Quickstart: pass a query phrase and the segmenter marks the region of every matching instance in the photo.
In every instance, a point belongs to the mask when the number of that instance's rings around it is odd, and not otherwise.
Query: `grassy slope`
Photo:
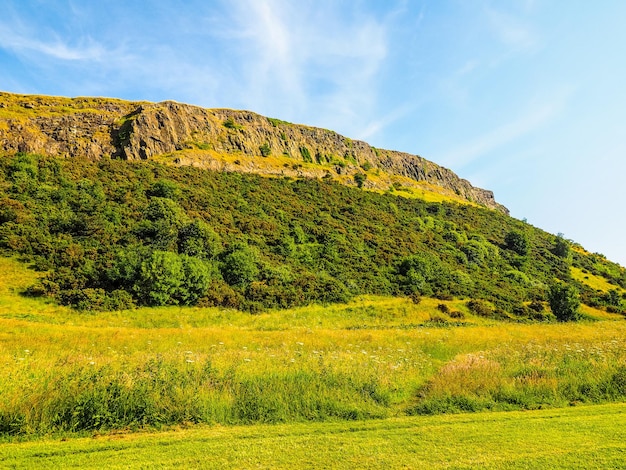
[[[292,468],[475,468],[586,468],[623,468],[626,464],[626,404],[617,404],[552,410],[408,418],[354,422],[218,427],[200,427],[156,433],[118,434],[68,440],[52,439],[34,442],[0,444],[0,466],[11,468]]]

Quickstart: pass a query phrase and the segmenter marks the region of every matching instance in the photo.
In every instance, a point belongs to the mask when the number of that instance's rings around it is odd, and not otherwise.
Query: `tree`
[[[233,251],[224,257],[221,269],[224,280],[232,286],[245,286],[256,280],[259,274],[258,259],[257,253],[248,246],[243,244],[234,249]]]
[[[580,305],[579,294],[576,288],[567,284],[561,283],[555,283],[550,288],[548,298],[551,310],[558,320],[562,322],[571,321],[576,321],[580,319],[580,314],[578,310]]]
[[[526,256],[528,253],[530,248],[529,243],[527,236],[523,233],[516,231],[511,231],[506,234],[505,238],[505,242],[507,249],[511,250],[521,256]]]
[[[259,146],[259,149],[263,157],[267,157],[271,155],[271,148],[268,143],[264,143],[263,145]]]
[[[555,243],[553,250],[554,254],[559,257],[563,259],[568,259],[570,255],[570,245],[569,241],[565,239],[563,234],[559,233],[556,238]]]
[[[212,280],[219,277],[217,267],[213,264],[209,264],[195,257],[184,255],[180,257],[182,262],[182,283],[179,289],[177,296],[181,303],[187,305],[193,305],[206,293]]]
[[[164,251],[154,251],[151,256],[142,263],[140,271],[140,288],[146,302],[150,305],[165,305],[178,303],[176,298],[183,282],[184,277],[183,264],[180,257],[175,253]]]
[[[179,253],[206,259],[212,259],[216,257],[221,248],[220,238],[210,226],[205,222],[201,220],[196,220],[180,228],[178,235],[178,249]]]

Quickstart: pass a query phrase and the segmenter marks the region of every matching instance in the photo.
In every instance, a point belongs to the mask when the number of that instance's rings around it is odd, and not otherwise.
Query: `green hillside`
[[[319,179],[268,178],[247,174],[214,172],[188,167],[173,167],[151,162],[134,163],[115,160],[90,161],[17,154],[0,159],[0,184],[2,207],[0,214],[0,247],[8,254],[18,253],[48,275],[27,290],[30,295],[45,295],[82,310],[118,310],[140,305],[186,305],[219,306],[257,312],[267,308],[285,308],[316,303],[344,302],[360,294],[403,296],[467,299],[474,312],[489,317],[550,319],[545,306],[550,287],[559,281],[579,291],[584,304],[617,312],[624,311],[625,270],[602,257],[571,248],[571,243],[493,210],[454,203],[437,203],[399,197],[392,191],[380,194]],[[599,290],[588,280],[600,276],[615,289]]]

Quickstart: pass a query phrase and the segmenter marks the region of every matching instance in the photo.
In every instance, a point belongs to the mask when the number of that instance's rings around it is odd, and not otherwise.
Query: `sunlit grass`
[[[162,426],[188,422],[221,423],[280,422],[370,418],[463,411],[527,409],[622,400],[626,395],[626,323],[622,320],[575,323],[506,323],[472,316],[461,300],[444,301],[426,298],[416,305],[410,299],[364,296],[346,304],[327,306],[315,305],[254,315],[233,310],[171,307],[138,309],[130,311],[97,313],[78,312],[17,294],[39,275],[13,259],[0,259],[0,413],[0,426],[4,433],[14,434]],[[438,308],[440,304],[462,313],[462,319],[453,319]]]
[[[621,287],[610,283],[604,278],[600,276],[595,275],[591,273],[585,273],[581,268],[571,267],[571,273],[573,278],[583,283],[596,290],[604,292],[608,292],[610,290],[615,289],[621,292],[625,291]]]
[[[448,468],[521,469],[624,468],[626,464],[626,442],[624,430],[626,407],[623,403],[588,407],[570,407],[566,409],[500,413],[399,418],[361,422],[294,423],[277,425],[219,426],[186,427],[157,433],[120,433],[71,439],[45,439],[40,441],[0,444],[0,465],[9,468],[243,468],[334,468],[338,469],[367,468],[417,468],[440,469]]]

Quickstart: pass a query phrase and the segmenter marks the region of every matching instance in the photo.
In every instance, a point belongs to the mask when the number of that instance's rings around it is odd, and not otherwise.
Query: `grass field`
[[[154,433],[121,433],[66,440],[52,439],[30,442],[0,444],[0,467],[7,468],[246,468],[410,468],[565,469],[624,468],[626,464],[626,404],[613,404],[527,412],[487,413],[401,418],[367,421],[269,425],[197,427]]]
[[[625,465],[624,431],[626,390],[626,323],[622,317],[587,309],[586,314],[597,319],[574,324],[505,322],[472,316],[461,300],[443,301],[425,298],[417,305],[403,298],[361,297],[351,303],[324,307],[319,305],[253,315],[232,310],[170,307],[93,314],[82,313],[18,294],[38,275],[15,260],[0,258],[0,435],[0,467],[173,467],[198,466],[236,468],[316,467],[461,468],[475,466],[490,468],[611,468]],[[440,303],[463,315],[455,319],[441,311]],[[486,413],[457,414],[471,411],[490,411]]]

